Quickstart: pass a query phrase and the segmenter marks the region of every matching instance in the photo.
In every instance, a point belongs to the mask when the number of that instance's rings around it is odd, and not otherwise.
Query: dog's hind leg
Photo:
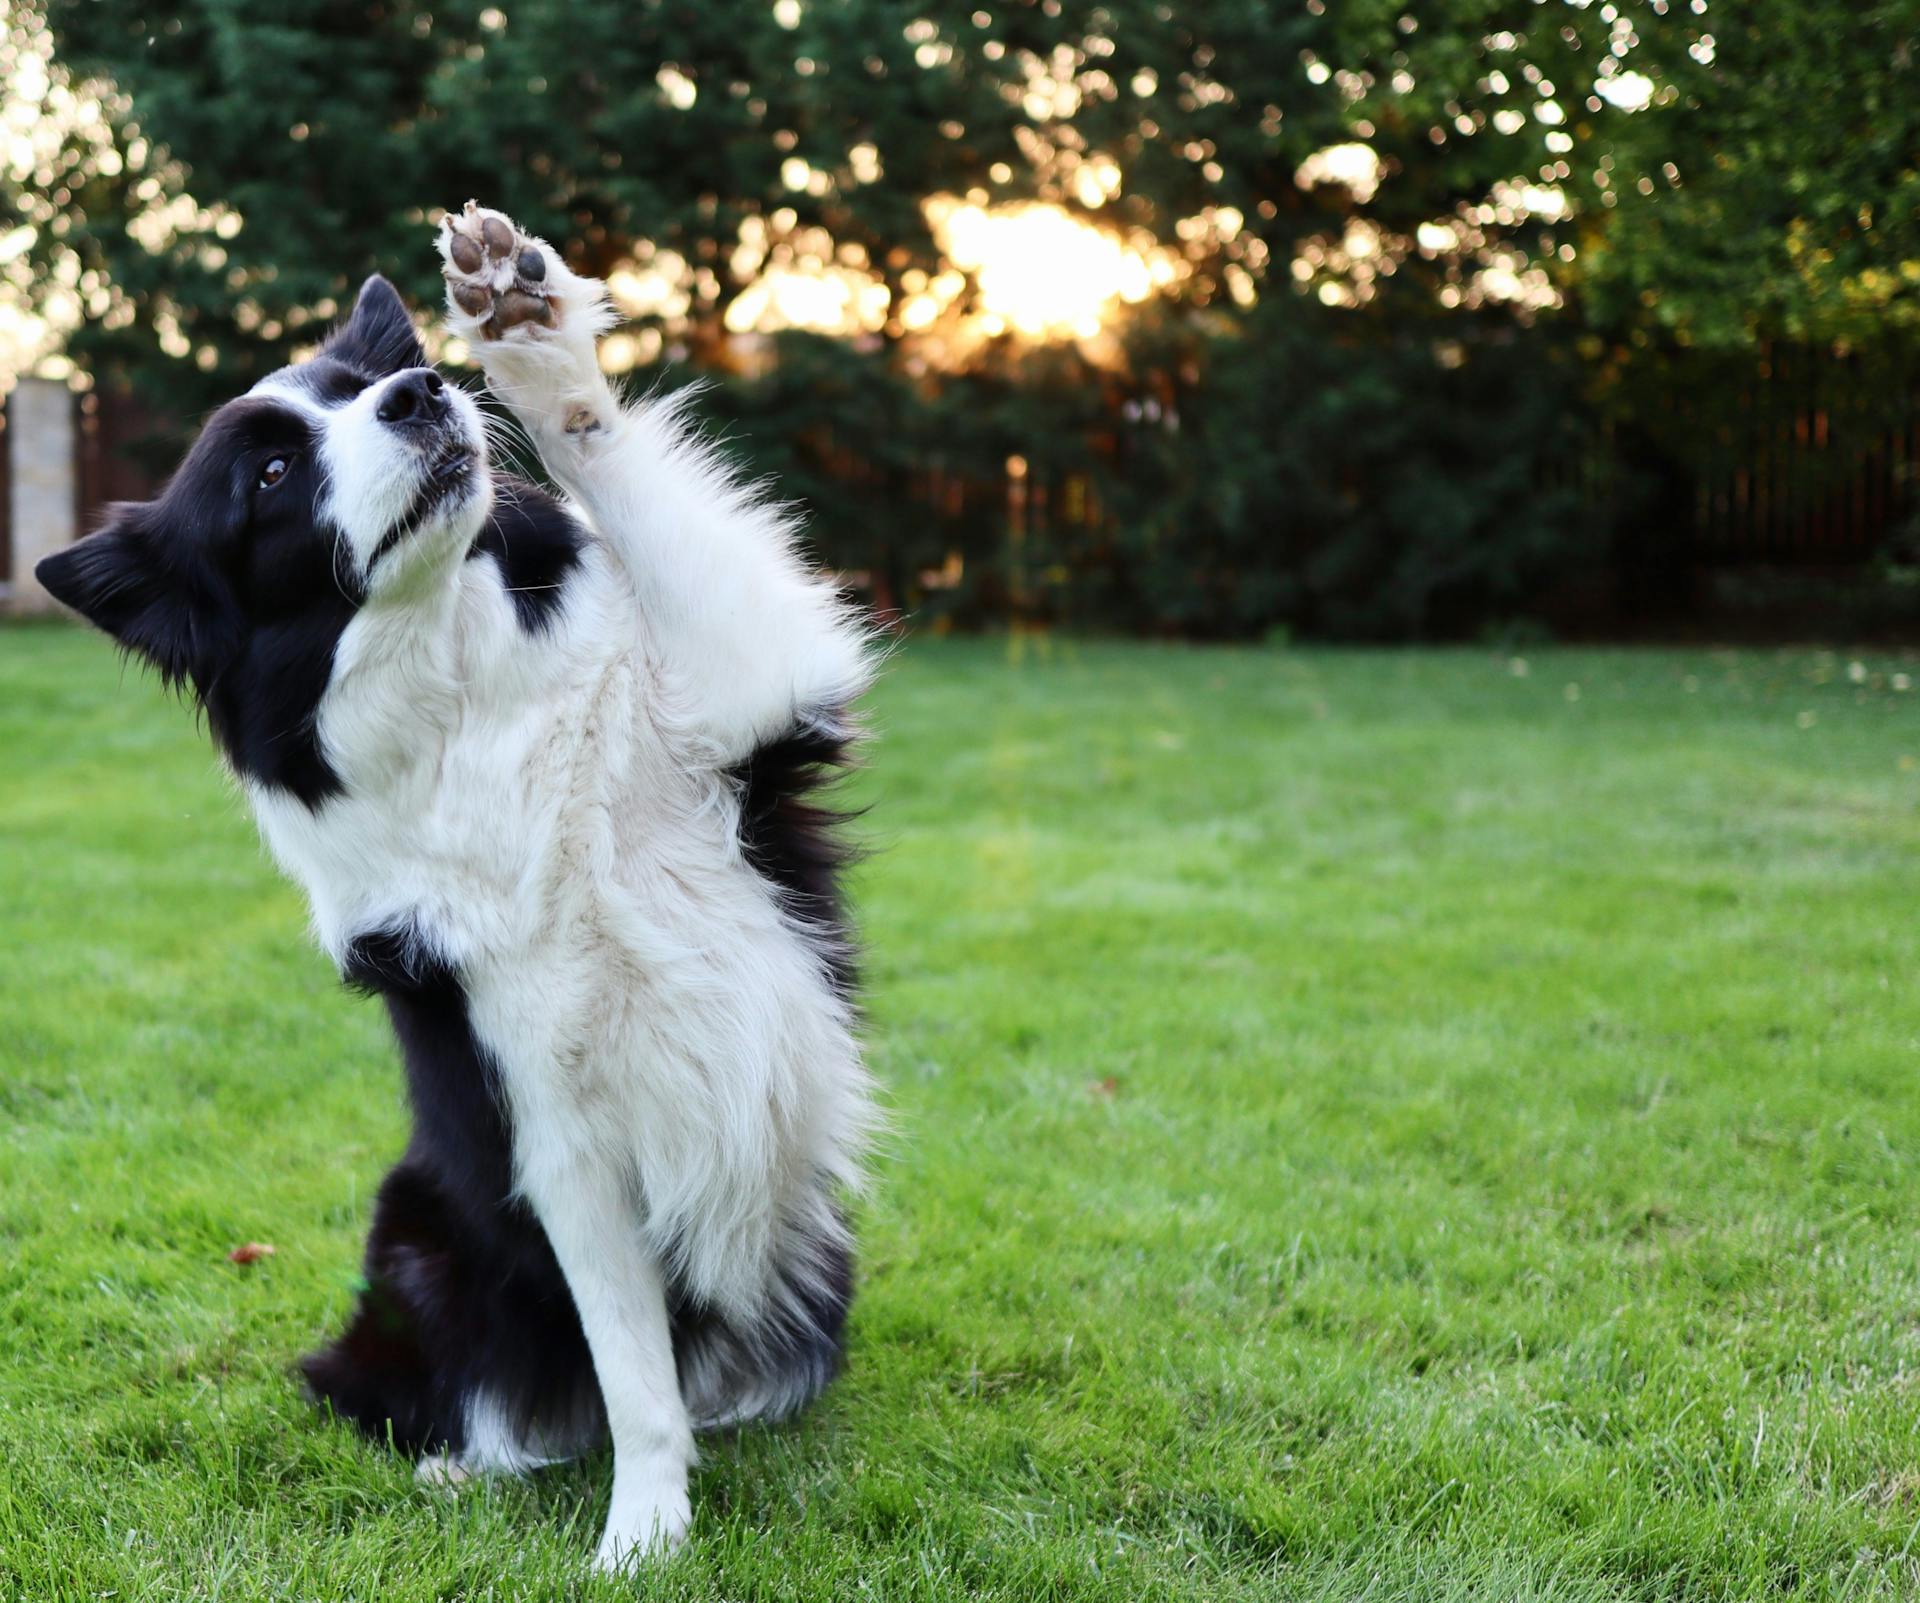
[[[794,550],[795,525],[787,511],[740,482],[688,429],[680,397],[621,406],[599,366],[595,340],[613,322],[604,285],[573,274],[553,247],[523,233],[506,217],[470,204],[441,230],[450,328],[468,340],[493,389],[510,406],[552,475],[592,523],[631,578],[649,650],[679,687],[681,708],[724,763],[736,761],[798,722],[851,704],[869,678],[864,635],[831,587],[810,572]]]
[[[359,1302],[346,1329],[332,1344],[304,1359],[301,1368],[317,1399],[371,1437],[412,1453],[456,1448],[465,1438],[457,1380],[442,1351],[447,1335],[467,1323],[472,1297],[471,1278],[453,1212],[428,1172],[405,1159],[384,1180],[377,1197],[364,1260]]]
[[[492,1218],[471,1218],[421,1153],[412,1153],[391,1172],[380,1188],[365,1257],[361,1301],[338,1340],[305,1360],[302,1369],[317,1398],[374,1439],[423,1456],[422,1477],[448,1483],[481,1473],[514,1473],[580,1453],[605,1434],[589,1356],[567,1288],[538,1225],[525,1210],[496,1209]]]

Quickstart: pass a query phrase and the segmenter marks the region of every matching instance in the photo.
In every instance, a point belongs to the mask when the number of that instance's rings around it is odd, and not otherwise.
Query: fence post
[[[11,540],[10,610],[17,614],[51,611],[55,604],[33,577],[34,566],[42,557],[71,543],[78,536],[78,436],[73,395],[63,382],[23,376],[8,399],[8,424],[4,435],[9,455],[8,493]]]

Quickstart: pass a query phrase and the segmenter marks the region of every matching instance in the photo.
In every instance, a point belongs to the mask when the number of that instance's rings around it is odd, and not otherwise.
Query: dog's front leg
[[[507,402],[555,481],[587,516],[631,578],[650,649],[684,693],[686,716],[728,763],[803,721],[831,720],[857,697],[868,676],[861,631],[845,616],[834,589],[816,579],[794,553],[788,515],[735,483],[718,460],[696,446],[672,401],[621,407],[599,367],[595,341],[612,320],[604,285],[572,274],[552,246],[524,234],[505,216],[471,205],[444,223],[439,240],[448,283],[448,326],[469,340],[493,390]]]
[[[595,1559],[601,1569],[616,1570],[639,1558],[668,1552],[683,1540],[691,1517],[686,1478],[695,1456],[691,1428],[678,1383],[662,1269],[640,1235],[632,1198],[598,1154],[582,1151],[523,1178],[523,1186],[547,1233],[575,1301],[603,1396],[614,1449],[614,1482],[609,1516]]]

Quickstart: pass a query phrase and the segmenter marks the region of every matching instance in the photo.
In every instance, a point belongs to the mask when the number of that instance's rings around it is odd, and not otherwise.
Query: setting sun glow
[[[1123,306],[1140,304],[1182,275],[1185,263],[1144,232],[1125,237],[1080,220],[1056,205],[1027,202],[988,207],[980,198],[941,195],[925,202],[926,220],[947,266],[934,274],[911,268],[900,278],[898,303],[861,253],[836,248],[824,231],[794,226],[791,213],[748,221],[735,268],[755,275],[725,311],[725,325],[734,333],[804,329],[833,336],[878,332],[892,323],[908,335],[925,336],[955,352],[1008,333],[1036,341],[1093,340],[1100,336]],[[612,286],[625,311],[666,309],[670,275],[616,274]]]
[[[1118,304],[1139,304],[1176,275],[1173,260],[1149,244],[1145,250],[1081,221],[1054,205],[1019,204],[993,208],[942,198],[928,204],[936,239],[953,266],[975,277],[979,310],[991,334],[1007,327],[1029,338],[1093,338]]]

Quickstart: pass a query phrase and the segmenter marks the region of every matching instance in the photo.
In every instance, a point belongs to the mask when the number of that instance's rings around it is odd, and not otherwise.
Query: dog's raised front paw
[[[548,248],[524,233],[503,214],[480,207],[470,198],[461,213],[444,217],[438,242],[452,308],[475,323],[482,339],[495,340],[522,326],[552,329],[558,325],[558,308],[553,298]]]

